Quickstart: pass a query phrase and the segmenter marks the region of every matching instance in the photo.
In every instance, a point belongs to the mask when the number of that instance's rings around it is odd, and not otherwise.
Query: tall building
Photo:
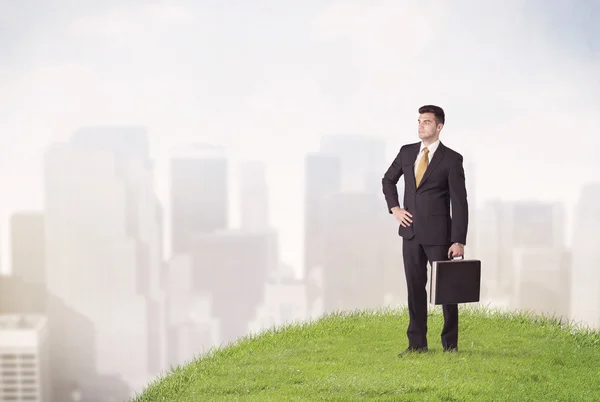
[[[47,320],[44,316],[28,315],[0,315],[0,401],[17,401],[48,402],[52,401],[50,385],[50,373]]]
[[[571,290],[571,318],[578,323],[600,329],[600,271],[599,267],[600,255],[600,199],[600,183],[590,183],[583,188],[578,202],[575,209],[572,249],[573,256]]]
[[[224,148],[201,144],[187,147],[176,151],[171,160],[170,180],[171,184],[171,203],[172,247],[173,253],[181,253],[190,251],[191,243],[197,234],[209,233],[228,228],[229,202],[228,179],[228,163]]]
[[[91,319],[96,329],[95,353],[98,372],[102,375],[121,375],[134,390],[144,385],[165,366],[164,350],[161,346],[160,335],[163,330],[164,310],[161,306],[161,286],[162,252],[158,202],[153,189],[153,166],[149,158],[146,129],[136,127],[95,127],[78,130],[68,143],[55,144],[47,151],[45,164],[46,238],[46,281],[49,291],[61,299],[71,308]]]
[[[192,256],[192,285],[197,293],[210,294],[210,315],[219,320],[219,342],[228,342],[247,334],[251,322],[256,318],[257,310],[264,300],[268,272],[273,272],[278,261],[278,254],[276,236],[272,233],[250,233],[230,230],[209,234],[199,235],[195,240]]]
[[[514,251],[514,264],[515,278],[513,294],[509,306],[518,309],[533,311],[537,313],[561,318],[568,322],[570,316],[571,280],[571,256],[564,248],[542,247],[533,247],[529,248],[519,248]]]
[[[322,310],[323,272],[327,247],[325,240],[326,232],[326,201],[333,195],[339,193],[341,186],[341,168],[340,159],[336,156],[312,153],[305,157],[305,184],[304,217],[305,221],[304,228],[304,275],[306,286],[306,296],[307,308],[311,315],[318,315]]]
[[[49,355],[47,359],[51,367],[60,367],[59,371],[55,369],[50,371],[52,394],[47,400],[60,401],[72,400],[73,395],[80,395],[82,401],[92,400],[101,402],[128,399],[130,392],[129,386],[113,376],[98,376],[96,372],[95,341],[94,325],[88,318],[68,307],[62,300],[47,292],[43,284],[31,283],[12,275],[10,276],[0,276],[0,315],[21,316],[46,316],[48,325],[48,339]]]
[[[23,212],[14,214],[11,218],[10,226],[11,232],[11,249],[12,275],[32,283],[45,283],[45,240],[44,217],[43,212],[33,212],[27,213]]]
[[[512,236],[515,247],[526,247],[530,248],[539,247],[564,247],[566,243],[565,239],[566,227],[566,212],[564,206],[558,203],[524,202],[512,203]]]
[[[319,152],[326,155],[331,155],[339,158],[340,168],[340,191],[344,192],[381,194],[381,177],[387,168],[389,164],[385,157],[386,153],[386,142],[384,139],[372,136],[346,134],[348,135],[327,135],[322,137]]]
[[[265,163],[258,161],[250,161],[242,164],[241,171],[241,229],[249,231],[264,231],[269,229],[269,213],[268,190]]]
[[[477,257],[483,261],[486,267],[482,275],[484,287],[499,296],[506,296],[512,293],[516,286],[515,253],[517,249],[537,249],[544,248],[564,251],[565,245],[564,235],[566,227],[565,211],[563,205],[555,203],[527,202],[506,202],[494,200],[487,203],[479,213],[477,225],[478,236]]]
[[[278,271],[283,272],[278,277],[270,279],[266,284],[265,291],[265,297],[257,311],[256,318],[249,325],[249,333],[256,333],[268,328],[289,324],[307,319],[306,292],[303,280],[296,279],[293,275],[288,274],[284,274],[284,267],[280,267]]]
[[[166,277],[165,284],[168,300],[167,304],[168,322],[168,364],[177,366],[191,360],[219,343],[219,321],[212,312],[212,297],[210,292],[199,292],[193,284],[193,260],[190,254],[179,254],[172,257]]]
[[[387,212],[380,195],[365,193],[339,193],[327,198],[325,205],[325,213],[322,219],[324,229],[323,244],[323,307],[326,312],[337,310],[348,310],[383,307],[387,299],[393,301],[406,300],[406,287],[402,264],[401,241],[397,234],[397,224]]]
[[[476,170],[476,166],[470,157],[466,157],[464,166],[466,185],[468,205],[469,207],[469,219],[467,237],[466,241],[467,243],[465,252],[469,254],[472,258],[477,258],[478,248],[477,236],[478,212],[476,192],[476,178],[475,174]],[[466,258],[470,258],[468,255]]]
[[[381,178],[390,163],[386,158],[386,142],[381,138],[359,135],[332,135],[322,137],[319,153],[308,155],[306,159],[305,192],[305,269],[308,307],[311,315],[339,309],[367,308],[399,303],[405,291],[401,249],[398,245],[397,226],[386,210],[381,191]]]

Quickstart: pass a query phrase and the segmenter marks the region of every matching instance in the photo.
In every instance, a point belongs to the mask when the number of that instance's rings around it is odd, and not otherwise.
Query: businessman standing
[[[398,234],[402,237],[404,266],[408,295],[409,325],[407,330],[408,348],[397,356],[401,357],[407,353],[427,351],[427,264],[436,261],[445,260],[464,255],[468,224],[468,206],[462,155],[444,145],[439,139],[440,133],[445,123],[445,114],[442,108],[432,105],[419,107],[418,134],[421,141],[402,146],[394,160],[382,178],[382,188],[389,212],[399,223]],[[458,306],[455,304],[443,305],[444,325],[441,334],[441,341],[444,351],[454,352],[458,351]],[[396,186],[401,176],[404,176],[404,189],[403,205],[401,208]]]

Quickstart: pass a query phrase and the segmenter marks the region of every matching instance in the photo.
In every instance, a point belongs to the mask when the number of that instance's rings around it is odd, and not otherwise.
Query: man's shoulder
[[[451,148],[442,143],[439,145],[442,145],[445,149],[445,154],[452,157],[453,159],[457,159],[462,162],[463,161],[463,157],[462,154]]]
[[[420,148],[420,146],[421,142],[419,141],[420,142],[409,143],[401,146],[400,150],[401,152],[407,150],[411,149]]]

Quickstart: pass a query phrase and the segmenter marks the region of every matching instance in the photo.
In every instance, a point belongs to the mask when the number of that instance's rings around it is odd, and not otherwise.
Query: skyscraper
[[[387,168],[388,162],[385,157],[386,149],[386,143],[384,139],[372,136],[362,135],[327,135],[322,137],[319,151],[323,154],[335,156],[339,158],[340,164],[340,191],[344,192],[381,194],[381,177]]]
[[[27,213],[24,212],[15,214],[11,217],[10,230],[12,270],[12,275],[20,278],[28,282],[38,284],[45,283],[45,239],[44,216],[42,212],[33,212]]]
[[[571,318],[576,322],[600,329],[600,269],[598,269],[598,261],[600,261],[600,211],[600,183],[590,183],[583,188],[578,202],[575,209],[573,237],[572,266]]]
[[[49,291],[63,300],[69,306],[91,319],[96,329],[96,343],[95,348],[98,373],[105,375],[120,374],[134,389],[146,383],[163,365],[162,351],[155,335],[164,325],[159,324],[162,314],[159,306],[162,260],[157,199],[153,190],[153,172],[148,153],[146,129],[136,127],[95,127],[78,130],[69,143],[56,144],[47,151],[45,164],[46,238],[46,280]]]
[[[191,243],[196,235],[208,233],[228,228],[229,201],[228,180],[228,162],[223,148],[202,144],[188,146],[178,150],[171,160],[170,180],[171,184],[172,248],[173,253],[184,253],[190,251]]]
[[[241,171],[241,228],[250,231],[266,231],[269,227],[269,213],[268,190],[266,175],[266,171],[264,163],[259,161],[250,161],[242,164]]]
[[[307,307],[311,314],[320,314],[322,302],[323,270],[326,248],[325,238],[326,234],[325,217],[327,201],[330,197],[340,191],[341,181],[341,172],[340,159],[335,156],[318,153],[312,153],[305,156],[305,199],[304,206],[305,210],[304,249],[304,276],[306,283]]]
[[[0,315],[0,401],[16,401],[51,402],[50,365],[48,359],[49,354],[48,341],[48,330],[46,317],[34,315]]]
[[[219,330],[220,341],[225,343],[248,333],[250,322],[255,319],[259,305],[264,301],[264,292],[268,273],[273,272],[278,262],[278,253],[275,233],[251,233],[231,230],[202,235],[196,238],[192,254],[192,262],[193,266],[192,281],[194,288],[199,292],[211,294],[212,309],[211,313],[220,321]]]

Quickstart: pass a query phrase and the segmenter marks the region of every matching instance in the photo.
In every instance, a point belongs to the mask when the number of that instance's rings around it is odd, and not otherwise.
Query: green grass
[[[172,372],[149,385],[134,401],[307,401],[537,401],[600,401],[600,332],[578,329],[557,319],[520,312],[502,312],[479,307],[460,307],[459,353],[443,353],[439,336],[443,321],[439,308],[432,310],[429,319],[429,352],[398,358],[397,354],[407,346],[405,334],[409,315],[405,309],[351,312],[331,314],[311,322],[264,331],[260,334],[243,338],[235,344],[213,350],[202,358],[176,368]]]

